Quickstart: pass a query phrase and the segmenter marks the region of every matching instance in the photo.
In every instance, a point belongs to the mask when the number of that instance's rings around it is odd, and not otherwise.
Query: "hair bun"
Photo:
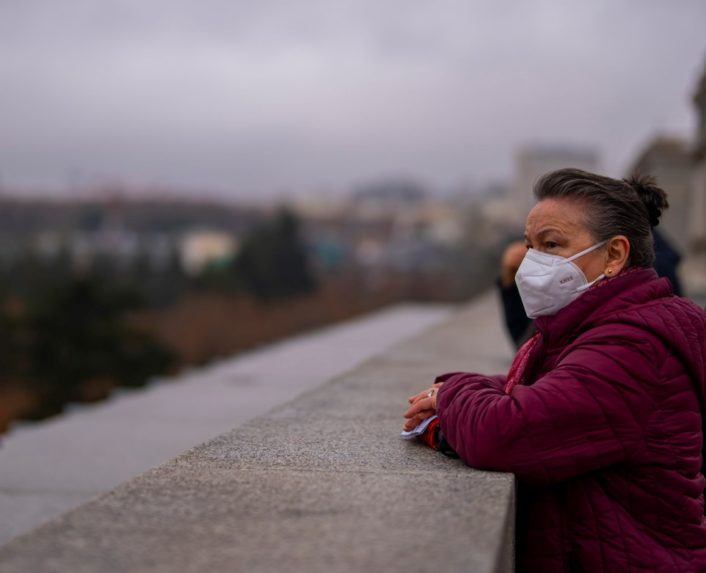
[[[669,207],[666,192],[656,185],[654,177],[636,174],[624,180],[627,184],[633,188],[645,206],[648,214],[650,225],[655,228],[659,223],[663,211]]]

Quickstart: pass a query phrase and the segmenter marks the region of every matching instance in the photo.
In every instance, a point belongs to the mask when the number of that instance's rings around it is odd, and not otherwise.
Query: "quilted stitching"
[[[497,380],[473,373],[457,373],[440,388],[438,403],[442,432],[464,461],[475,468],[514,472],[518,479],[518,522],[527,526],[518,530],[518,571],[565,572],[573,565],[598,571],[673,572],[706,571],[706,522],[704,518],[704,476],[700,473],[706,356],[706,313],[688,300],[672,296],[668,281],[658,278],[652,269],[641,269],[607,280],[603,287],[589,290],[553,317],[542,317],[535,322],[542,335],[541,349],[533,354],[525,372],[530,376],[506,395]]]

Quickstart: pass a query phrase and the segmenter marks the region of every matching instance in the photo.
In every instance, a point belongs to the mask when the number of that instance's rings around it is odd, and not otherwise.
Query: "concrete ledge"
[[[429,383],[434,375],[453,370],[505,371],[512,353],[499,326],[495,297],[490,293],[461,309],[452,319],[406,341],[360,367],[232,431],[199,446],[30,533],[20,537],[0,549],[0,572],[54,571],[89,572],[147,571],[156,572],[280,571],[511,571],[513,567],[514,483],[513,475],[476,471],[414,443],[398,439],[405,397]]]

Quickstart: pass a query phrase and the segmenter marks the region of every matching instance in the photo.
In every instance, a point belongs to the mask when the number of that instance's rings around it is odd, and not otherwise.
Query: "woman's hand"
[[[430,417],[436,413],[437,403],[437,396],[438,390],[444,383],[436,383],[428,389],[421,392],[408,398],[410,405],[409,409],[404,413],[404,417],[409,419],[404,423],[404,430],[407,431],[411,430],[424,420]]]

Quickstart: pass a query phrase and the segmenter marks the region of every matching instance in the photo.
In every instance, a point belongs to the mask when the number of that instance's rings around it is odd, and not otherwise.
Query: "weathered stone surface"
[[[206,442],[0,549],[0,571],[4,572],[243,571],[511,571],[514,516],[514,480],[512,475],[476,471],[419,445],[398,439],[406,397],[428,385],[434,375],[451,370],[503,371],[511,353],[487,297],[466,306],[450,320],[408,340],[369,362],[230,432]]]
[[[37,423],[15,424],[9,434],[0,437],[0,516],[11,515],[12,519],[0,519],[0,546],[63,513],[170,459],[192,446],[227,431],[361,364],[371,357],[382,353],[402,340],[446,319],[454,309],[447,305],[401,304],[258,348],[167,378],[155,379],[145,388],[116,390],[108,401],[70,406],[63,415]]]

